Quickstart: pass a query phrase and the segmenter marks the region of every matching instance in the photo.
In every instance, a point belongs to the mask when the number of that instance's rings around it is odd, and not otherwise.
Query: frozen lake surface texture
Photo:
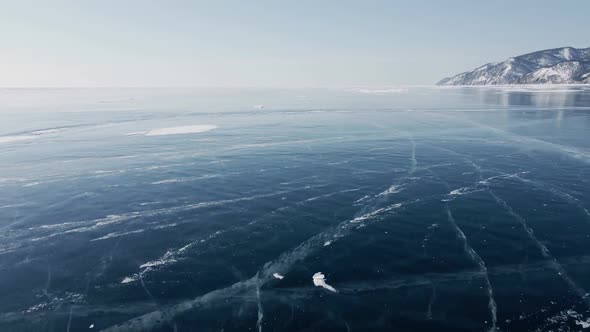
[[[579,331],[590,326],[590,87],[529,87],[435,88],[425,87],[323,90],[126,89],[0,89],[0,331]]]

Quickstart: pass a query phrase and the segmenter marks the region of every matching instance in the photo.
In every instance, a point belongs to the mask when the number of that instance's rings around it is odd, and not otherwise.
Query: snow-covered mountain
[[[497,63],[490,63],[470,71],[439,81],[436,85],[492,85],[525,84],[590,84],[590,48],[578,49],[571,47],[559,48],[539,51],[511,58],[505,61]]]

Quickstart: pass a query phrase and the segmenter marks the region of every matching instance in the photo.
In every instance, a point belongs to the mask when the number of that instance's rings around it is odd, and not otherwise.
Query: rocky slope
[[[498,85],[521,84],[590,84],[590,48],[578,49],[571,47],[565,47],[534,52],[511,58],[505,61],[497,63],[490,63],[470,71],[462,73],[452,77],[441,80],[437,85]]]

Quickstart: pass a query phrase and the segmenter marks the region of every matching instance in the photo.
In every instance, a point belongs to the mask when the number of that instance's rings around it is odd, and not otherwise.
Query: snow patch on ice
[[[20,141],[31,140],[37,138],[37,136],[29,135],[22,135],[18,136],[6,136],[0,137],[0,143],[8,143]]]
[[[31,134],[36,135],[40,135],[56,133],[61,132],[65,129],[63,128],[56,128],[52,129],[49,129],[33,131]]]
[[[370,219],[379,215],[383,213],[391,211],[399,208],[404,204],[400,203],[396,203],[387,207],[377,209],[377,210],[367,213],[355,218],[350,221],[352,223],[358,223],[368,219]]]
[[[404,190],[405,189],[403,185],[392,185],[386,190],[378,194],[377,196],[384,196],[396,193],[398,193]]]
[[[124,135],[126,136],[133,136],[144,135],[148,133],[148,131],[139,131],[135,132],[131,132]]]
[[[70,292],[65,292],[65,294],[55,295],[51,295],[50,293],[44,292],[43,295],[39,294],[38,297],[48,297],[45,301],[34,305],[23,311],[22,313],[32,313],[41,311],[46,312],[51,312],[64,303],[76,304],[80,304],[85,302],[85,296],[82,294]]]
[[[475,192],[483,190],[481,189],[470,187],[463,187],[451,191],[448,195],[453,196],[469,194]]]
[[[387,88],[383,89],[363,89],[357,90],[361,93],[368,94],[382,94],[401,93],[407,93],[409,89],[395,88]]]
[[[8,143],[22,141],[32,140],[38,138],[43,135],[50,134],[54,134],[60,132],[64,130],[64,128],[54,128],[52,129],[43,129],[21,134],[22,135],[16,135],[0,136],[0,143]]]
[[[167,184],[174,183],[178,183],[189,182],[199,180],[214,178],[222,176],[223,175],[217,174],[209,174],[207,175],[192,177],[177,178],[161,180],[159,181],[151,182],[152,185]]]
[[[371,196],[370,195],[366,195],[360,198],[355,201],[354,200],[354,204],[359,204],[364,202],[371,198]]]
[[[139,229],[131,231],[121,232],[113,232],[109,233],[106,235],[90,240],[91,241],[97,241],[115,238],[141,233],[152,230],[156,230],[178,226],[178,223],[171,223],[169,224],[165,224],[152,227],[143,229]]]
[[[131,277],[126,277],[120,282],[123,284],[131,283],[137,281],[138,279],[139,278],[135,275]]]
[[[141,269],[151,268],[169,264],[169,263],[173,263],[178,261],[174,258],[169,258],[163,257],[163,258],[156,260],[147,262],[141,265],[140,266]]]
[[[144,135],[148,136],[159,136],[170,135],[187,134],[200,133],[212,130],[219,127],[215,125],[193,125],[191,126],[185,126],[173,127],[165,128],[153,129],[149,131]]]

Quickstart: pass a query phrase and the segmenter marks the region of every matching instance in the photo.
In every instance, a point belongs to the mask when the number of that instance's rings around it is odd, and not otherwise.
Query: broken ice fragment
[[[318,272],[313,275],[313,281],[315,286],[322,287],[329,290],[333,292],[337,292],[337,290],[333,287],[329,285],[325,282],[325,276],[322,272]]]

